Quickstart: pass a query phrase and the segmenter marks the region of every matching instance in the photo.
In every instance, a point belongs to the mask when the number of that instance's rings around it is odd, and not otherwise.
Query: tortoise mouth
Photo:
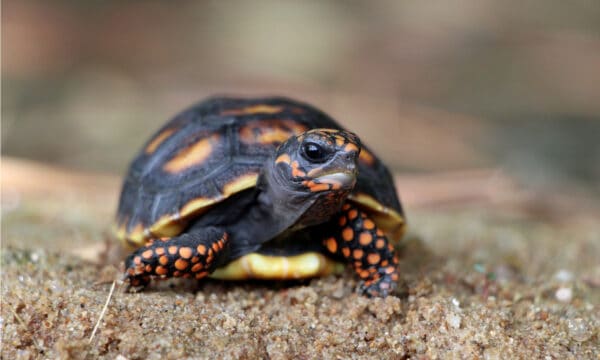
[[[332,186],[331,189],[335,190],[340,189],[344,189],[351,188],[355,185],[356,181],[357,174],[355,172],[343,171],[328,173],[316,177],[313,181],[316,183],[321,184],[328,184]]]

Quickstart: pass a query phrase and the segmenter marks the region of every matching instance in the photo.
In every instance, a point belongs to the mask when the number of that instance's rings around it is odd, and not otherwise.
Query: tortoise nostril
[[[344,155],[346,161],[351,162],[355,162],[358,156],[358,153],[353,151],[346,153],[345,156]]]

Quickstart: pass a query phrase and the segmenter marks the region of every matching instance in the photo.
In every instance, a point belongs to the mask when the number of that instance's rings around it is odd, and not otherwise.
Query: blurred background
[[[315,104],[357,133],[395,170],[406,173],[427,173],[483,169],[498,170],[526,186],[551,192],[572,192],[588,198],[600,196],[600,1],[461,1],[457,2],[351,1],[156,1],[4,0],[2,4],[2,154],[41,161],[71,168],[122,174],[136,151],[159,126],[176,113],[208,95],[223,94],[251,96],[285,95]]]

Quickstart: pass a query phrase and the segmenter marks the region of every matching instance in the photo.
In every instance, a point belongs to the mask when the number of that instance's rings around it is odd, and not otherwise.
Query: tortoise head
[[[358,173],[358,158],[361,147],[359,138],[351,132],[331,129],[313,129],[297,136],[293,136],[280,145],[273,157],[264,167],[259,186],[263,191],[267,192],[272,202],[282,207],[281,211],[298,215],[302,214],[302,218],[315,215],[315,219],[304,221],[303,224],[314,223],[325,221],[338,210],[355,185]]]
[[[348,192],[355,186],[358,169],[358,156],[361,148],[360,141],[356,135],[348,131],[328,129],[313,129],[297,136],[291,137],[277,149],[274,164],[278,177],[282,180],[287,180],[287,187],[296,192],[303,192],[313,194],[328,192]]]

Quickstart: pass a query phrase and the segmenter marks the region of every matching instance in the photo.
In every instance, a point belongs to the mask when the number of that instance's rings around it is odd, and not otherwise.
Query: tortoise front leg
[[[224,230],[213,227],[207,227],[196,229],[192,228],[189,232],[165,241],[157,240],[138,249],[125,259],[125,277],[131,287],[145,287],[149,282],[152,276],[157,276],[162,278],[175,277],[202,279],[214,271],[228,248],[228,235]]]
[[[393,246],[384,234],[366,214],[357,208],[348,204],[344,204],[342,211],[329,228],[335,228],[332,233],[323,240],[323,244],[326,250],[332,254],[343,258],[351,264],[358,275],[363,281],[359,289],[368,296],[379,296],[384,297],[393,292],[397,285],[398,275],[398,260]]]

